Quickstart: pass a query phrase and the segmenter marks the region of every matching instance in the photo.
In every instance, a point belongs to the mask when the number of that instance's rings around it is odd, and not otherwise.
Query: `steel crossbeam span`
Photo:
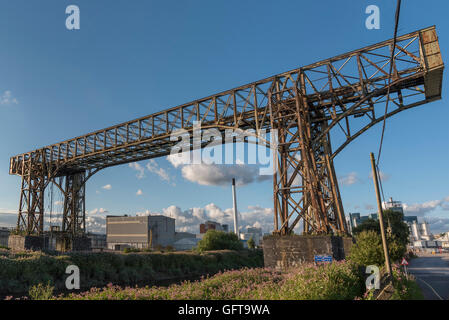
[[[344,214],[333,163],[335,156],[352,141],[375,124],[383,120],[386,95],[390,86],[390,108],[386,116],[390,117],[401,111],[433,101],[441,98],[443,66],[435,27],[429,27],[398,37],[395,49],[392,80],[388,86],[390,57],[394,46],[392,39],[315,63],[137,119],[12,157],[10,161],[10,174],[22,176],[22,183],[17,228],[29,234],[42,233],[44,221],[44,191],[49,183],[54,183],[64,194],[63,231],[79,234],[85,231],[85,182],[97,171],[111,166],[168,155],[176,142],[170,140],[170,135],[181,128],[192,132],[195,120],[201,124],[201,129],[216,128],[222,133],[227,129],[252,129],[259,134],[261,129],[277,130],[279,142],[275,156],[277,171],[273,176],[274,200],[274,232],[287,235],[302,219],[304,233],[346,233]]]

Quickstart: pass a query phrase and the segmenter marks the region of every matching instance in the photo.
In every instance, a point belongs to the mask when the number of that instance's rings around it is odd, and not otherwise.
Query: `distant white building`
[[[430,233],[429,229],[428,222],[425,221],[421,223],[416,222],[418,221],[414,221],[411,223],[409,223],[410,229],[411,227],[411,232],[410,236],[411,238],[411,242],[416,241],[430,241],[434,239],[434,236]]]
[[[195,235],[187,232],[175,232],[175,219],[161,215],[139,216],[126,216],[107,216],[106,221],[106,239],[108,249],[117,250],[122,250],[129,247],[140,248],[144,248],[161,246],[165,247],[170,246],[174,247],[175,243],[185,238],[195,239]]]
[[[197,238],[183,238],[179,240],[178,240],[173,243],[173,246],[175,250],[180,251],[191,250],[196,247],[198,243],[201,239]]]
[[[253,238],[254,241],[256,246],[259,246],[263,237],[262,229],[260,228],[251,227],[247,227],[246,232],[242,233],[240,233],[240,239],[246,241],[247,241],[251,238]]]

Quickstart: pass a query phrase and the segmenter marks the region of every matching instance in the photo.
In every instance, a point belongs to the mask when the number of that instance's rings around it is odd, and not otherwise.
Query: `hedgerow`
[[[52,255],[36,252],[7,253],[0,256],[0,294],[4,295],[25,293],[35,285],[48,283],[58,291],[65,289],[65,280],[68,275],[64,273],[68,265],[76,265],[80,270],[80,282],[82,288],[86,289],[96,286],[103,286],[112,283],[123,286],[153,284],[160,280],[165,280],[178,277],[194,277],[206,274],[214,274],[222,270],[238,269],[245,267],[263,267],[263,256],[261,250],[249,250],[235,251],[225,250],[223,251],[206,252],[201,254],[195,253],[113,253],[109,252],[87,253],[70,253],[62,255]]]

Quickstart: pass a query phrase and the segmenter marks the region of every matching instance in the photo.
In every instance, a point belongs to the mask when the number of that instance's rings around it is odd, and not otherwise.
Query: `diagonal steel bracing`
[[[302,220],[304,232],[346,232],[344,217],[333,160],[348,144],[374,125],[383,120],[393,39],[382,42],[248,84],[134,120],[12,157],[10,161],[10,173],[22,176],[22,188],[19,207],[18,228],[29,233],[43,233],[43,196],[46,186],[57,179],[65,179],[65,184],[58,184],[65,197],[63,230],[73,233],[84,232],[85,197],[84,185],[92,174],[104,168],[121,164],[168,155],[177,141],[170,141],[170,135],[180,129],[192,132],[195,121],[200,123],[202,129],[217,128],[222,134],[228,129],[252,129],[259,134],[261,129],[277,130],[280,143],[274,157],[279,170],[273,177],[275,233],[287,234]],[[390,84],[390,108],[386,116],[390,117],[404,110],[430,102],[441,98],[443,64],[435,28],[430,27],[397,37],[393,66],[393,78]],[[203,140],[199,145],[204,146],[208,141]]]

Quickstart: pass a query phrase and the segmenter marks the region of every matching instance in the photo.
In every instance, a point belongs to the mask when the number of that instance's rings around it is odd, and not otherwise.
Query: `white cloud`
[[[139,196],[143,195],[143,193],[141,189],[139,189],[136,193],[137,196]]]
[[[193,154],[189,152],[167,155],[167,160],[176,168],[181,168],[182,176],[187,180],[201,185],[216,186],[225,186],[231,184],[232,178],[236,178],[236,184],[241,186],[249,184],[253,182],[260,182],[273,179],[271,175],[259,175],[260,167],[256,165],[249,165],[237,158],[236,164],[217,164],[213,163],[209,164],[205,163],[193,164]]]
[[[109,190],[113,189],[112,188],[111,184],[106,184],[108,185],[103,186],[102,189]]]
[[[384,182],[389,180],[390,179],[390,175],[381,171],[378,171],[378,174],[381,180],[381,182]],[[372,172],[370,172],[369,177],[372,181],[373,178],[373,176]]]
[[[154,159],[150,159],[146,166],[149,172],[156,174],[160,179],[169,183],[171,182],[172,178],[171,178],[166,170],[160,167]]]
[[[129,163],[129,167],[137,171],[136,177],[139,179],[141,179],[145,177],[145,168],[140,165],[139,163],[135,162],[131,163]]]
[[[88,232],[98,233],[105,234],[106,232],[106,218],[103,216],[99,216],[90,215],[86,216],[86,228]]]
[[[435,200],[429,201],[422,203],[411,204],[411,205],[404,203],[403,205],[404,211],[408,214],[420,216],[425,216],[426,214],[439,208],[441,208],[445,210],[447,204],[444,199],[442,200]]]
[[[178,231],[182,231],[195,233],[199,233],[199,225],[207,220],[217,221],[222,224],[228,224],[229,230],[233,230],[233,208],[228,208],[223,210],[214,203],[210,203],[203,208],[192,208],[184,210],[176,206],[171,206],[162,210],[162,214],[176,219],[176,227]],[[263,208],[259,206],[250,206],[244,211],[239,211],[238,215],[240,230],[243,231],[249,226],[262,227],[265,232],[270,232],[273,228],[273,208]]]
[[[339,183],[343,185],[352,185],[358,182],[359,182],[358,174],[356,172],[352,172],[348,174],[340,177],[338,180]]]
[[[108,213],[109,211],[103,208],[96,208],[92,210],[88,213],[91,214],[104,213]]]
[[[180,166],[192,163],[192,158],[191,160],[192,154],[189,152],[183,152],[185,153],[170,154],[166,159],[176,168],[177,168]]]
[[[449,231],[449,218],[435,217],[426,217],[425,219],[429,224],[430,233],[437,234]]]
[[[18,100],[12,96],[12,95],[11,91],[7,90],[2,94],[0,96],[0,105],[5,105],[18,104]]]
[[[0,213],[0,227],[4,227],[11,228],[15,227],[17,223],[17,210],[12,210],[0,209],[2,210]]]
[[[18,210],[16,209],[10,209],[0,208],[0,214],[17,214],[18,212]]]
[[[214,203],[210,203],[202,208],[197,207],[184,210],[177,206],[173,205],[163,209],[161,212],[155,212],[148,210],[137,212],[135,216],[164,215],[176,219],[175,225],[177,231],[199,233],[199,225],[207,220],[217,221],[222,224],[228,224],[229,230],[233,231],[233,209],[229,208],[223,210]],[[271,232],[273,228],[273,208],[263,208],[259,206],[250,206],[244,211],[239,211],[238,214],[240,230],[243,231],[249,226],[261,227],[266,232]],[[98,224],[100,220],[104,222],[104,215],[102,220],[100,216],[95,216],[102,209],[94,209],[86,217],[94,216],[95,220],[86,219],[86,224],[89,228],[91,222],[95,222],[95,225],[91,224],[97,229],[105,227]]]
[[[236,179],[236,184],[242,186],[254,182],[259,182],[272,179],[272,176],[266,175],[259,175],[259,168],[256,166],[241,164],[232,165],[200,164],[193,164],[189,165],[182,166],[182,176],[189,181],[197,183],[201,185],[218,186],[230,185],[233,177]]]

